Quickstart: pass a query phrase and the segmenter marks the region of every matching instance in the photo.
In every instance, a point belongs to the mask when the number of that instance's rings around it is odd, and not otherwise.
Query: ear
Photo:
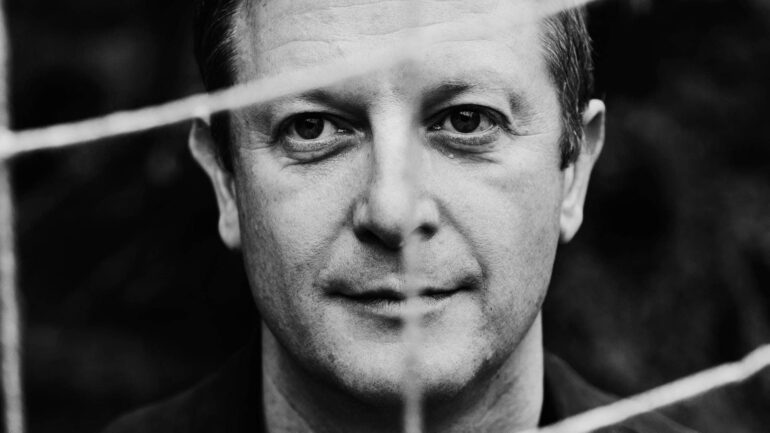
[[[570,241],[577,232],[583,222],[583,209],[591,172],[594,165],[602,150],[604,139],[605,106],[602,101],[594,99],[590,101],[583,115],[583,137],[578,158],[565,169],[564,186],[560,222],[560,233],[561,241],[565,243]]]
[[[223,167],[219,158],[216,144],[213,139],[209,125],[200,119],[196,119],[193,123],[190,134],[189,145],[192,155],[208,176],[212,183],[216,197],[219,211],[219,220],[218,225],[220,236],[225,244],[232,249],[240,248],[240,231],[238,214],[237,197],[232,173]]]

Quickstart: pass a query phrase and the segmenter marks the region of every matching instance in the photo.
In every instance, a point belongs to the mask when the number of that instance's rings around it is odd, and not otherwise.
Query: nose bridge
[[[372,132],[372,176],[369,187],[371,199],[387,199],[390,203],[401,202],[405,204],[413,205],[417,191],[416,173],[421,163],[421,157],[419,147],[416,142],[417,138],[412,130],[410,120],[405,116],[394,113],[387,116],[378,124],[373,125]]]
[[[402,113],[383,114],[383,120],[372,127],[373,138],[372,143],[372,174],[368,194],[371,216],[378,223],[400,231],[402,236],[409,231],[419,192],[415,174],[420,164],[420,154],[410,120]]]
[[[436,231],[437,218],[426,211],[426,195],[421,181],[425,160],[417,129],[413,127],[413,122],[407,110],[392,109],[380,111],[372,115],[372,132],[369,182],[354,216],[354,223],[359,239],[379,242],[390,248],[400,248],[406,236],[416,230],[427,235]]]
[[[379,102],[372,107],[371,114],[372,140],[372,182],[371,187],[384,189],[387,194],[395,194],[396,190],[402,189],[402,199],[412,200],[418,186],[416,176],[423,161],[419,133],[414,121],[415,98],[414,91],[409,84],[413,71],[407,66],[384,72],[381,81],[385,83],[379,91]]]

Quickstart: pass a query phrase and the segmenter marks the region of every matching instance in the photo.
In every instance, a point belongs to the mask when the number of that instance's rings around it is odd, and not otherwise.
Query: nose
[[[353,216],[353,226],[355,235],[363,243],[377,245],[389,250],[400,250],[409,236],[416,235],[422,240],[428,240],[436,234],[439,228],[440,216],[437,204],[427,190],[425,181],[430,170],[426,165],[422,147],[407,131],[399,134],[393,128],[389,128],[389,135],[378,138],[375,130],[370,159],[369,182],[355,206]]]

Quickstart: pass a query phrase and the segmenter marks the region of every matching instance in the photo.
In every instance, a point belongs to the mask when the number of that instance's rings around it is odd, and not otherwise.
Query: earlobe
[[[564,178],[564,190],[562,202],[560,221],[560,238],[563,243],[569,242],[575,235],[582,224],[584,203],[593,166],[600,154],[604,143],[604,131],[605,107],[603,102],[599,100],[591,100],[583,115],[583,134],[579,156],[574,163],[565,169]]]
[[[194,158],[208,176],[213,186],[219,211],[218,230],[223,241],[230,249],[236,249],[240,247],[240,231],[238,213],[237,199],[233,177],[231,172],[223,167],[218,157],[217,145],[213,139],[209,126],[202,119],[196,119],[192,126],[189,139],[189,147]]]

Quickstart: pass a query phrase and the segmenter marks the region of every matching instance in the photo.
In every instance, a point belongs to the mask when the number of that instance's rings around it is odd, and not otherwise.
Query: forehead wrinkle
[[[370,41],[384,45],[391,41],[389,37],[382,41],[382,34],[346,33],[337,30],[332,33],[320,34],[321,38],[310,33],[312,26],[307,26],[308,30],[291,35],[293,39],[287,40],[279,45],[267,48],[264,41],[274,37],[269,28],[263,28],[258,25],[261,14],[264,19],[264,11],[260,12],[255,4],[281,4],[281,1],[271,2],[253,2],[245,3],[249,12],[236,14],[238,34],[248,36],[236,38],[237,46],[235,56],[242,67],[236,67],[236,75],[244,81],[260,77],[259,70],[272,74],[281,72],[271,66],[276,63],[292,69],[321,61],[326,57],[331,59],[363,51],[359,48],[372,49]],[[508,36],[496,38],[497,42],[513,50],[518,40],[528,39],[523,35],[540,32],[528,30],[521,32],[507,32]],[[461,32],[448,32],[449,39],[435,42],[439,45],[445,43],[483,42],[486,38],[469,38]],[[348,8],[356,6],[367,6],[375,4],[400,4],[400,1],[384,1],[370,2],[366,1],[344,6],[332,6],[332,8]],[[425,23],[423,29],[442,25],[453,29],[457,28],[457,21]],[[287,25],[275,22],[273,24],[289,33],[305,27],[294,25]],[[413,30],[400,28],[392,34]],[[540,37],[530,39],[540,45]],[[320,31],[334,26],[322,25]],[[537,57],[542,57],[542,52],[539,48]],[[455,4],[452,2],[434,2],[445,4]],[[291,5],[283,8],[291,11]],[[535,60],[538,64],[544,59]],[[294,6],[296,2],[287,2]],[[332,2],[337,5],[341,2]]]
[[[398,43],[409,44],[410,38],[421,33],[443,28],[455,29],[462,25],[460,21],[454,20],[434,20],[430,22],[411,23],[393,22],[387,23],[383,22],[351,28],[342,28],[338,26],[324,24],[329,31],[320,35],[301,30],[314,27],[309,21],[319,21],[316,19],[304,20],[300,17],[293,17],[288,20],[291,24],[274,31],[270,32],[271,43],[263,51],[262,55],[287,48],[297,43],[316,43],[325,45],[347,43],[362,45],[370,41],[378,43],[394,40]],[[449,34],[442,40],[449,41],[474,40],[479,38],[470,38],[460,34]]]
[[[496,2],[479,0],[471,2],[460,0],[327,0],[322,2],[318,1],[293,1],[282,4],[271,3],[270,11],[273,15],[272,19],[282,19],[288,16],[296,16],[312,14],[320,11],[339,12],[359,12],[369,8],[378,6],[386,8],[403,10],[412,13],[416,11],[428,11],[435,16],[440,7],[463,13],[483,13],[479,10]],[[430,14],[422,13],[423,17]]]
[[[430,45],[437,47],[442,44],[483,42],[492,40],[481,36],[472,31],[463,34],[462,27],[455,26],[455,22],[439,22],[418,27],[399,28],[391,33],[382,34],[362,32],[358,33],[340,33],[323,35],[326,39],[315,37],[303,37],[299,35],[268,48],[257,49],[257,44],[249,43],[248,39],[244,40],[245,46],[241,52],[245,51],[251,54],[240,56],[248,63],[257,60],[264,65],[270,65],[274,59],[298,67],[317,62],[325,57],[330,60],[350,56],[360,56],[364,62],[370,52],[383,48],[392,47],[394,42],[408,44],[415,37],[419,38],[420,30],[430,31],[433,27],[444,27],[449,32],[443,32],[441,41],[435,41]],[[521,36],[511,34],[503,44],[508,48],[513,48],[516,40]]]
[[[299,42],[343,42],[347,41],[366,42],[361,39],[370,36],[387,36],[396,37],[404,33],[419,33],[434,26],[445,26],[454,31],[463,27],[463,22],[473,20],[475,15],[483,16],[492,7],[486,7],[487,3],[496,3],[480,1],[473,2],[453,1],[405,1],[401,0],[379,1],[336,1],[327,2],[292,2],[268,1],[240,3],[247,6],[247,13],[239,14],[238,26],[244,31],[238,34],[255,36],[254,32],[247,30],[258,29],[262,37],[263,53]],[[244,42],[251,45],[256,41],[246,37]],[[320,35],[316,33],[318,29],[324,29]],[[455,32],[446,32],[453,37]]]

